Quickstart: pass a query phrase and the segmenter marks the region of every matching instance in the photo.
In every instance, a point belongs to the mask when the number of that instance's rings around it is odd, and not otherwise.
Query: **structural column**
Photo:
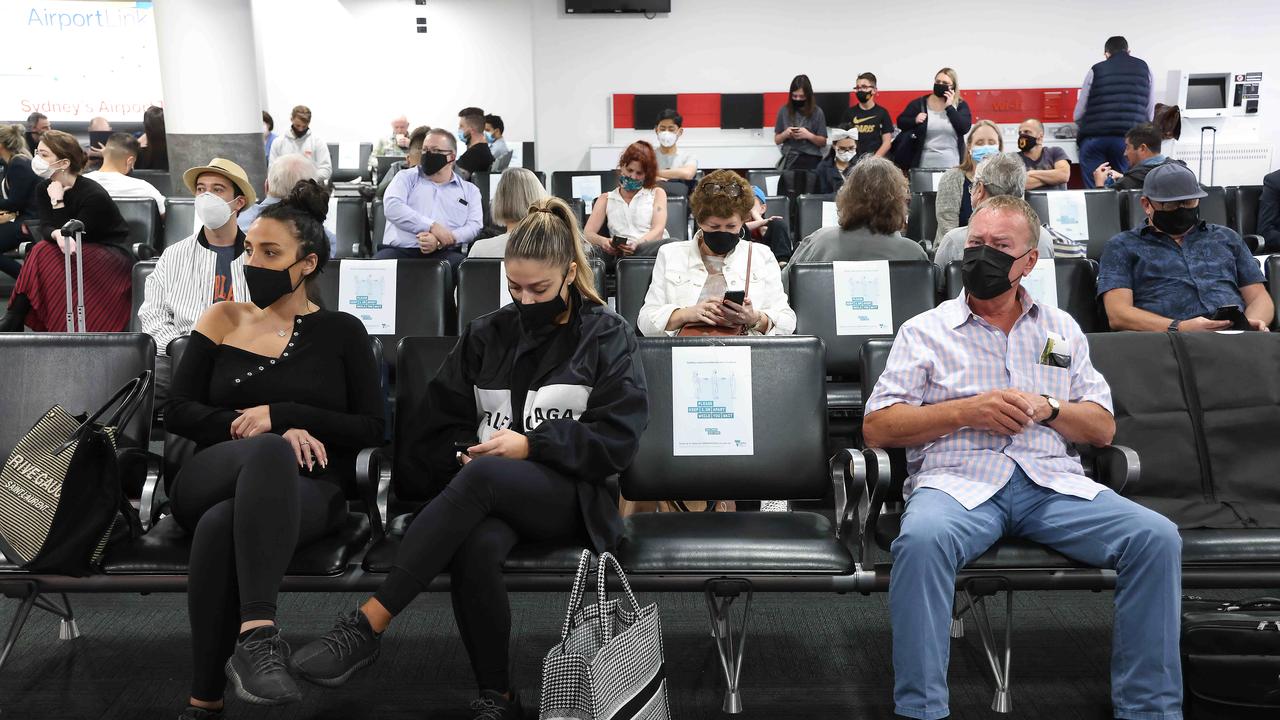
[[[159,60],[164,101],[169,164],[176,196],[189,195],[180,177],[186,168],[207,164],[215,156],[229,159],[244,167],[260,197],[267,168],[263,145],[259,83],[250,0],[165,0],[154,3]]]

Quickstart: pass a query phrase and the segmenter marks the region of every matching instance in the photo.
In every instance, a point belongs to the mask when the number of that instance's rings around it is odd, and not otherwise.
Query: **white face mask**
[[[677,133],[670,131],[663,131],[657,133],[659,144],[663,147],[671,147],[675,145],[678,138]]]
[[[43,157],[37,155],[31,159],[31,169],[39,178],[49,178],[56,172],[51,166]]]
[[[841,162],[848,163],[854,159],[856,155],[856,150],[837,150],[835,154],[837,159]]]
[[[212,229],[222,228],[231,219],[232,211],[227,202],[206,191],[195,198],[194,207],[197,216],[205,227]]]

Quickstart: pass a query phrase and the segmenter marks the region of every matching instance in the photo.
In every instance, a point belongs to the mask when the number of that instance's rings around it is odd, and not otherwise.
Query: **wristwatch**
[[[1173,319],[1168,328],[1168,332],[1178,332],[1181,320],[1177,319]]]
[[[1061,408],[1060,403],[1053,397],[1046,394],[1042,394],[1051,408],[1051,414],[1045,419],[1039,422],[1041,423],[1039,424],[1048,425],[1058,418]]]

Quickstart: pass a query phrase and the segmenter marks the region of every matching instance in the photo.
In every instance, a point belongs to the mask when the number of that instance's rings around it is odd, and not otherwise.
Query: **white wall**
[[[519,0],[430,0],[427,6],[418,6],[411,0],[254,0],[254,10],[264,107],[273,115],[278,133],[287,130],[291,107],[301,104],[311,107],[313,131],[327,142],[341,142],[345,153],[390,132],[390,119],[406,113],[412,126],[424,124],[456,130],[458,110],[471,104],[502,116],[512,140],[533,139],[532,44],[530,7]],[[428,33],[416,33],[415,17],[428,17]]]

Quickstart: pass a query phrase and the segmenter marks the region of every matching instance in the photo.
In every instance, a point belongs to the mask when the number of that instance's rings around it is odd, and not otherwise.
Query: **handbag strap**
[[[597,573],[597,601],[601,610],[598,614],[597,621],[600,627],[600,636],[606,643],[612,638],[612,625],[603,609],[607,600],[606,578],[608,566],[612,565],[620,581],[624,592],[638,615],[641,611],[640,605],[631,588],[628,580],[618,560],[611,553],[606,551],[600,555]]]
[[[130,418],[143,396],[143,392],[149,385],[152,371],[148,370],[143,372],[117,390],[107,402],[91,415],[69,435],[66,441],[53,450],[53,454],[57,455],[64,451],[83,438],[101,416],[115,404],[125,398],[106,424],[110,426],[118,427],[117,423],[126,412]]]
[[[749,234],[746,240],[748,247],[748,257],[744,287],[744,297],[749,297],[749,290],[750,284],[754,242],[750,240]]]
[[[564,621],[562,627],[562,650],[566,647],[573,615],[578,611],[581,605],[587,576],[590,568],[590,550],[584,549],[581,554]]]

